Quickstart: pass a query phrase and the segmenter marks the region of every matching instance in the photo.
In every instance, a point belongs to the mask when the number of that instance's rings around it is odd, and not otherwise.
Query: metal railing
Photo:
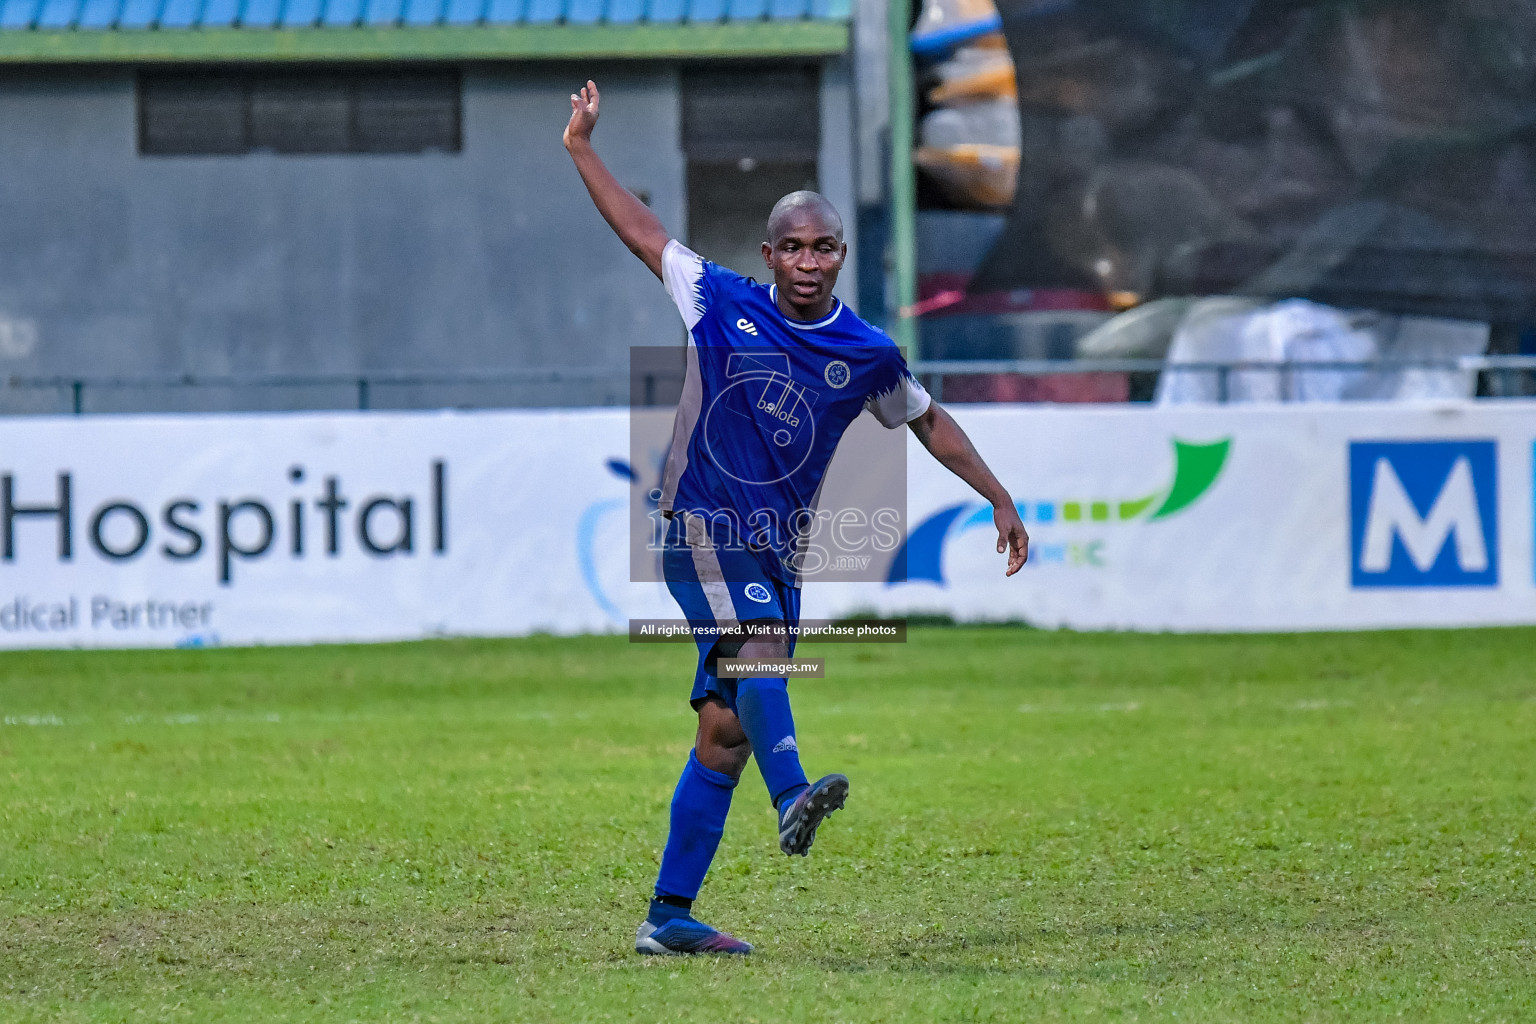
[[[627,374],[603,368],[579,367],[563,368],[443,372],[421,371],[370,371],[354,373],[280,374],[172,374],[117,376],[12,376],[4,380],[4,389],[24,391],[55,391],[68,394],[73,415],[84,415],[86,391],[143,391],[163,389],[285,389],[344,388],[355,394],[355,404],[347,407],[365,411],[372,408],[373,389],[384,386],[453,386],[544,385],[580,382],[625,380]]]
[[[1115,358],[1066,360],[932,360],[915,362],[911,367],[935,396],[941,400],[945,375],[1011,375],[1039,377],[1064,374],[1117,373],[1133,374],[1196,373],[1215,374],[1218,402],[1227,402],[1230,394],[1233,373],[1274,373],[1285,379],[1296,374],[1335,372],[1361,372],[1384,373],[1412,371],[1429,371],[1488,374],[1512,378],[1515,374],[1536,372],[1536,355],[1482,355],[1462,357],[1360,361],[1169,361],[1161,359]],[[1509,393],[1521,393],[1517,387]]]
[[[381,387],[445,387],[528,386],[583,383],[610,385],[610,393],[630,394],[632,385],[646,404],[665,403],[663,381],[679,382],[681,378],[652,375],[643,382],[631,382],[627,371],[596,367],[479,370],[475,371],[368,371],[353,373],[92,376],[88,375],[16,376],[0,379],[0,393],[52,391],[68,397],[68,409],[77,416],[87,413],[87,396],[100,391],[112,392],[195,389],[259,390],[341,388],[354,397],[342,407],[366,410],[374,407],[374,390]],[[1334,371],[1386,373],[1419,370],[1482,374],[1522,386],[1516,375],[1536,373],[1536,356],[1475,356],[1450,359],[1290,362],[1244,361],[1171,362],[1155,359],[1033,360],[930,360],[913,362],[912,369],[935,396],[942,399],[945,378],[954,376],[1013,375],[1029,377],[1113,373],[1153,375],[1168,373],[1206,373],[1216,375],[1218,401],[1228,400],[1233,373],[1303,374]],[[1494,392],[1508,395],[1527,394],[1536,387],[1507,385]]]

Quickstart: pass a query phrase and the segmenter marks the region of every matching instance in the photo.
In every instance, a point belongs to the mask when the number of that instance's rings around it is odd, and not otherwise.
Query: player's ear
[[[765,241],[761,246],[762,254],[766,265],[771,268],[772,266],[772,247],[770,243]]]

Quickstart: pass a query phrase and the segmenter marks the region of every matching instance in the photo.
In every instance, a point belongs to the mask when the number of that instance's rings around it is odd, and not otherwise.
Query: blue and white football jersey
[[[909,371],[898,347],[886,334],[862,320],[837,299],[827,317],[812,323],[789,319],[777,308],[775,290],[707,261],[673,239],[663,251],[663,281],[688,327],[687,373],[663,476],[660,509],[665,513],[684,513],[707,520],[714,544],[745,545],[772,578],[797,584],[795,551],[801,535],[811,523],[823,478],[846,428],[866,408],[887,428],[899,427],[927,412],[931,398]]]

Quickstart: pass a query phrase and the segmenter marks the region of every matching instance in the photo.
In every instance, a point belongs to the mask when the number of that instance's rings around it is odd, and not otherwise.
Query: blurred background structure
[[[927,0],[913,38],[921,93],[917,230],[924,355],[943,358],[1096,358],[1236,364],[1232,369],[1060,380],[1057,396],[1099,400],[1117,391],[1166,401],[1374,399],[1524,393],[1531,383],[1525,373],[1434,372],[1435,366],[1520,368],[1536,346],[1536,160],[1529,131],[1536,108],[1536,5],[1525,0],[1335,2],[1331,0],[1083,0]],[[1052,397],[1040,380],[1005,376],[968,380],[967,395],[995,398]],[[1314,370],[1272,370],[1242,364],[1314,364]],[[1091,331],[1094,315],[1134,310]]]
[[[682,338],[674,308],[593,212],[560,142],[572,91],[591,76],[605,97],[599,145],[615,171],[675,232],[718,260],[750,273],[768,209],[784,191],[818,186],[851,214],[857,205],[848,10],[836,0],[703,10],[667,0],[477,0],[182,3],[176,0],[0,0],[0,374],[15,378],[86,378],[80,403],[88,410],[474,405],[595,405],[627,402],[628,348]],[[77,397],[71,385],[3,389],[5,412],[56,411]],[[187,377],[234,383],[212,387],[104,387],[98,379]]]
[[[752,274],[766,210],[784,191],[816,186],[847,213],[852,253],[840,294],[911,347],[930,384],[950,401],[1198,401],[1382,399],[1531,393],[1536,353],[1536,0],[1285,0],[925,0],[917,6],[846,0],[0,0],[0,412],[619,404],[628,400],[627,351],[681,335],[670,305],[593,213],[559,143],[570,90],[591,76],[604,87],[600,147],[621,178],[696,250]]]

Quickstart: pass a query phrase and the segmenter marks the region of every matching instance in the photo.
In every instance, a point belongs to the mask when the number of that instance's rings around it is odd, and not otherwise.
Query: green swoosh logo
[[[1197,445],[1173,438],[1175,465],[1173,480],[1168,488],[1133,500],[1109,501],[1064,501],[1060,506],[1062,521],[1072,523],[1088,521],[1099,522],[1137,520],[1153,508],[1148,521],[1163,519],[1178,513],[1196,502],[1212,487],[1224,468],[1232,443],[1231,437],[1211,443]]]
[[[1146,518],[1148,522],[1168,518],[1196,503],[1215,483],[1224,469],[1232,444],[1232,437],[1199,445],[1172,438],[1175,457],[1174,474],[1168,488],[1134,500],[1019,501],[1016,506],[1021,518],[1035,524],[1106,524]],[[933,513],[913,528],[892,564],[888,585],[925,579],[945,586],[942,564],[943,549],[949,537],[992,525],[992,509],[985,504],[959,503]],[[1099,541],[1089,547],[1088,557],[1095,566],[1104,564],[1097,554]]]
[[[1176,463],[1174,479],[1163,502],[1150,517],[1151,521],[1166,518],[1190,506],[1206,493],[1216,481],[1223,469],[1231,447],[1231,438],[1207,444],[1192,444],[1174,439]]]

